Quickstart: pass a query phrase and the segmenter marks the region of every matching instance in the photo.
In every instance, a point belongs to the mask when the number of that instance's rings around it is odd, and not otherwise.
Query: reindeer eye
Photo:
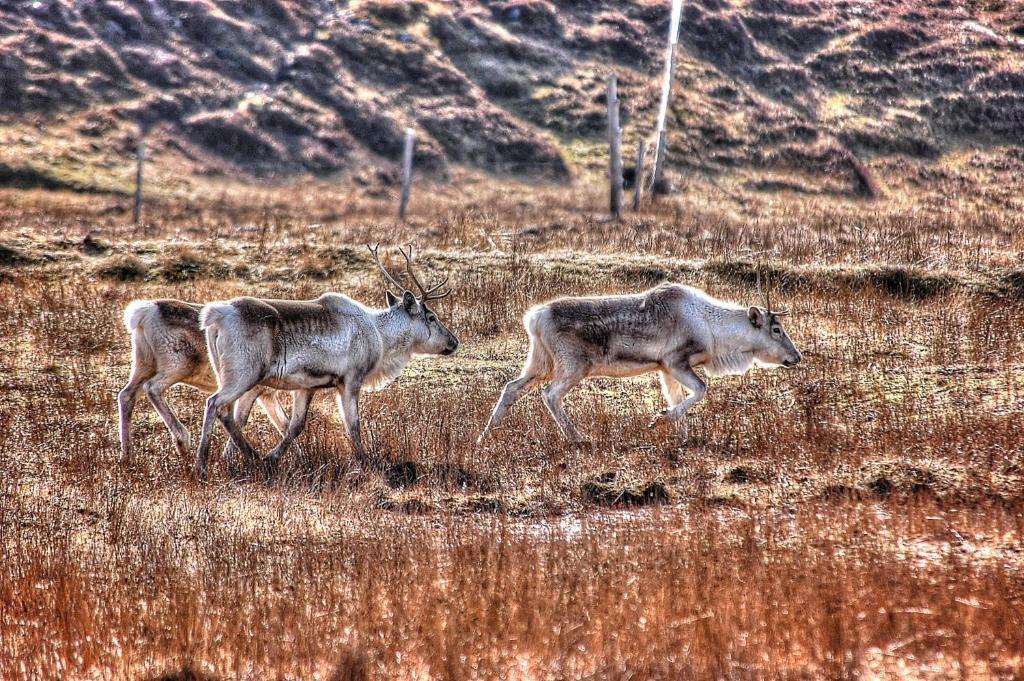
[[[437,318],[436,317],[435,315],[431,314],[427,316],[428,323],[429,322],[435,322]]]

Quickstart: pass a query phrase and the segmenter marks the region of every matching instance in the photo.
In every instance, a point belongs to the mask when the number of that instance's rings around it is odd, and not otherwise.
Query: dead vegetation
[[[537,187],[529,202],[497,182],[452,199],[444,188],[414,199],[411,225],[393,223],[393,204],[349,188],[263,190],[154,203],[142,228],[127,225],[117,199],[36,192],[0,192],[1,391],[0,434],[0,677],[184,679],[277,678],[395,679],[1018,678],[1022,669],[1024,454],[1019,435],[1024,375],[1019,217],[1011,212],[945,211],[887,200],[881,207],[813,199],[755,206],[757,221],[710,209],[700,196],[663,200],[621,223],[605,223],[585,211],[593,196]],[[357,466],[329,399],[318,397],[309,427],[273,485],[231,479],[215,454],[212,485],[196,484],[153,411],[139,404],[134,460],[118,463],[115,396],[127,377],[129,352],[119,314],[131,298],[167,296],[204,301],[242,294],[305,299],[335,289],[374,305],[382,290],[363,245],[385,236],[394,242],[416,239],[425,273],[450,272],[455,293],[438,311],[463,341],[455,362],[416,361],[393,386],[364,400],[365,438],[379,465]],[[721,380],[691,417],[691,445],[679,450],[671,433],[645,427],[661,401],[653,378],[592,382],[569,397],[568,407],[594,441],[590,448],[568,448],[535,395],[524,398],[486,445],[474,444],[502,384],[516,373],[526,347],[519,317],[529,304],[560,294],[630,291],[671,278],[731,299],[756,302],[757,267],[793,315],[787,327],[806,357],[800,368]],[[169,398],[194,434],[203,408],[199,393],[178,387]],[[268,423],[254,416],[250,430],[262,451],[275,440]]]

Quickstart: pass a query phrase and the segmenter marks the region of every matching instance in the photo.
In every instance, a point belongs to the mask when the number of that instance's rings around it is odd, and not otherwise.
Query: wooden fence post
[[[411,128],[407,128],[405,134],[402,173],[402,185],[400,197],[399,217],[403,222],[406,218],[406,212],[411,190],[413,153],[414,143],[414,130]]]
[[[143,174],[145,155],[145,142],[144,133],[140,128],[136,149],[137,160],[133,215],[133,221],[136,226],[140,225],[142,211]]]
[[[609,149],[610,210],[611,214],[616,218],[621,217],[623,180],[622,171],[621,146],[621,131],[619,123],[619,100],[617,94],[617,81],[614,73],[609,75],[607,85],[607,94]]]
[[[632,208],[635,212],[640,209],[642,195],[643,167],[645,157],[646,145],[645,141],[642,137],[638,143],[635,171],[634,180],[634,194]]]
[[[667,113],[670,100],[675,63],[676,48],[678,40],[678,34],[682,8],[682,0],[673,0],[670,18],[670,24],[663,82],[657,123],[653,170],[650,177],[650,186],[652,191],[662,178],[666,150],[665,129]]]

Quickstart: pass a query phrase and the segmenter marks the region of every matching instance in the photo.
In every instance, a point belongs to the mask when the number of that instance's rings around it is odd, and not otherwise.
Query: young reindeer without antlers
[[[163,420],[179,453],[184,455],[190,447],[188,432],[164,398],[165,391],[180,382],[209,394],[217,390],[217,381],[208,359],[205,337],[198,324],[201,305],[173,299],[133,300],[125,309],[123,318],[132,342],[132,368],[129,380],[118,396],[120,440],[123,460],[130,459],[132,450],[130,432],[132,416],[140,389],[144,390],[151,404]],[[273,390],[257,389],[246,395],[236,403],[235,417],[242,427],[246,424],[254,401],[258,402],[282,436],[289,418]]]
[[[257,456],[232,416],[230,405],[258,385],[294,391],[293,411],[284,438],[268,455],[264,464],[272,472],[281,456],[304,428],[311,396],[317,389],[334,388],[356,457],[365,458],[359,423],[359,396],[362,388],[381,389],[397,377],[414,354],[451,355],[459,345],[455,336],[441,323],[426,303],[446,297],[452,292],[444,289],[447,279],[427,289],[412,270],[412,245],[407,252],[399,248],[406,262],[406,271],[419,291],[419,296],[406,289],[383,267],[378,255],[378,246],[369,247],[373,260],[388,282],[400,291],[397,296],[386,290],[386,309],[371,309],[340,293],[326,293],[313,301],[285,301],[243,297],[203,306],[199,323],[206,332],[211,361],[219,379],[219,390],[208,399],[196,464],[196,475],[202,480],[207,478],[208,454],[215,419],[219,419],[238,448],[249,458]]]
[[[716,299],[701,290],[678,284],[665,283],[641,294],[598,297],[563,298],[531,308],[523,318],[530,341],[529,353],[520,377],[506,384],[480,439],[500,424],[508,408],[523,394],[545,382],[551,382],[541,391],[546,406],[567,439],[579,443],[585,440],[565,413],[563,397],[585,377],[626,377],[659,371],[663,394],[669,406],[650,423],[652,427],[663,420],[677,424],[682,441],[687,440],[686,412],[706,395],[706,385],[694,370],[701,366],[710,377],[744,373],[754,365],[794,367],[802,357],[780,322],[786,311],[771,311],[770,299],[765,298],[765,307],[744,307]]]

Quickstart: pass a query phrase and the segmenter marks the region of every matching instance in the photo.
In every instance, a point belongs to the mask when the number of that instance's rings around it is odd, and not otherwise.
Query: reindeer
[[[271,473],[284,452],[304,428],[309,402],[314,391],[333,387],[357,459],[365,459],[359,420],[359,398],[362,388],[380,390],[397,377],[414,354],[451,355],[459,345],[455,336],[442,324],[427,303],[448,296],[447,278],[432,287],[424,287],[412,269],[412,245],[408,251],[398,248],[405,259],[406,271],[419,291],[418,296],[401,285],[384,267],[378,256],[378,246],[368,247],[381,274],[400,292],[397,296],[386,288],[386,309],[373,309],[339,293],[326,293],[312,301],[284,301],[243,297],[203,306],[199,322],[206,333],[211,362],[218,377],[219,389],[207,401],[196,465],[198,479],[207,478],[208,454],[215,419],[220,421],[237,447],[250,458],[256,456],[231,414],[230,405],[258,386],[294,391],[293,413],[282,441],[270,451],[264,463]]]
[[[144,390],[151,404],[163,420],[179,453],[183,455],[191,448],[188,432],[164,398],[165,391],[180,382],[209,394],[217,390],[217,381],[207,356],[206,339],[198,324],[201,305],[172,299],[134,300],[126,307],[123,318],[132,342],[132,368],[129,380],[118,396],[120,442],[123,461],[131,458],[130,424],[140,389]],[[250,393],[238,402],[235,417],[242,426],[248,419],[253,403],[258,401],[277,430],[283,435],[289,418],[273,391],[261,389]]]
[[[687,439],[686,412],[706,395],[706,384],[694,370],[701,366],[710,377],[745,373],[752,365],[796,367],[802,356],[780,323],[786,311],[772,311],[768,296],[765,307],[743,307],[716,299],[699,289],[666,282],[641,294],[598,297],[562,298],[531,308],[523,318],[530,342],[529,353],[520,377],[507,383],[479,440],[500,424],[508,408],[525,393],[545,382],[551,381],[542,391],[544,403],[566,438],[576,444],[586,441],[564,411],[563,400],[566,394],[583,379],[596,376],[626,377],[659,371],[663,395],[669,406],[651,421],[649,428],[664,422],[676,423],[682,443]]]

